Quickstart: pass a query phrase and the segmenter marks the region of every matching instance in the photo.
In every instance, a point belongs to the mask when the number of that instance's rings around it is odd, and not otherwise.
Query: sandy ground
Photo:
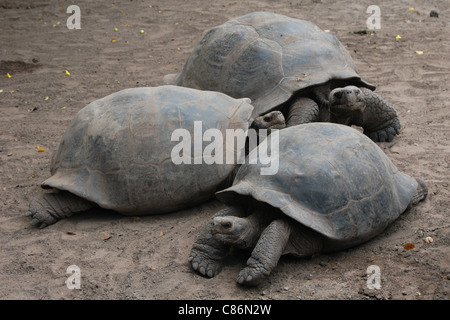
[[[1,172],[0,189],[0,299],[355,299],[426,299],[447,300],[450,294],[449,179],[450,149],[450,94],[448,82],[450,71],[449,6],[443,1],[377,1],[381,11],[381,28],[373,34],[357,34],[353,32],[366,29],[367,8],[373,1],[332,0],[259,1],[190,1],[30,1],[0,1],[0,168]],[[398,110],[403,132],[391,142],[378,144],[399,168],[410,175],[424,177],[429,186],[429,198],[405,214],[373,241],[343,252],[306,259],[283,258],[268,280],[256,288],[244,288],[236,284],[235,277],[247,260],[248,252],[235,251],[229,258],[223,270],[216,278],[206,279],[193,272],[187,262],[188,254],[198,232],[220,204],[214,200],[192,209],[165,215],[136,218],[123,216],[104,210],[95,210],[65,220],[42,230],[31,227],[29,218],[25,216],[30,198],[41,192],[40,183],[49,177],[50,158],[67,126],[78,111],[90,102],[125,88],[161,85],[164,74],[179,72],[188,56],[205,31],[233,17],[262,9],[312,21],[336,35],[354,56],[360,75],[377,86],[377,92]],[[81,29],[70,30],[65,26],[69,15],[66,10],[70,4],[79,5],[81,12]],[[77,265],[81,271],[81,288],[71,290],[66,285],[67,267]],[[372,265],[380,266],[381,290],[367,288],[367,268]],[[439,19],[428,16],[431,9],[438,10]],[[416,247],[410,250],[404,248],[408,242]],[[433,243],[425,243],[425,237],[432,237]]]

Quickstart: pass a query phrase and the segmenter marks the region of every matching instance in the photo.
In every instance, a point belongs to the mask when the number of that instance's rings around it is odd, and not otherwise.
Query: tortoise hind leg
[[[379,96],[377,94],[366,88],[360,88],[363,92],[366,103],[366,106],[363,112],[363,121],[362,126],[366,135],[370,137],[373,141],[378,142],[392,141],[395,135],[399,134],[401,126],[398,117],[396,110],[387,103]]]
[[[76,213],[86,211],[96,206],[94,203],[79,197],[69,192],[59,192],[57,193],[47,193],[41,194],[31,199],[28,213],[27,211],[26,216],[30,216],[34,219],[31,222],[32,225],[41,228],[54,224],[61,219],[69,217]]]

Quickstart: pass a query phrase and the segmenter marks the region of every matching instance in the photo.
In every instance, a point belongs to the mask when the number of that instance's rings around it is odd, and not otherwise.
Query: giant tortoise
[[[281,255],[290,254],[302,257],[341,250],[360,244],[378,235],[403,212],[427,196],[427,187],[423,179],[411,177],[399,171],[379,147],[367,137],[355,129],[344,125],[328,123],[312,123],[287,128],[276,133],[280,137],[268,147],[265,140],[249,153],[249,162],[240,167],[232,186],[216,193],[217,198],[228,206],[220,210],[200,233],[193,246],[189,258],[192,268],[208,278],[217,275],[231,246],[253,250],[245,268],[238,275],[237,282],[241,284],[256,285],[266,278],[276,266]],[[275,152],[279,158],[279,171],[272,175],[260,175],[261,163],[251,164],[251,159],[256,157],[258,148],[268,148],[268,152]]]
[[[225,137],[227,130],[248,132],[253,108],[248,98],[234,99],[224,94],[174,86],[162,86],[153,88],[133,88],[120,91],[93,102],[80,110],[66,131],[51,161],[51,177],[43,182],[42,187],[53,188],[57,192],[43,193],[31,199],[27,215],[32,217],[32,224],[41,227],[50,225],[61,219],[97,206],[113,210],[125,215],[144,215],[170,212],[196,205],[214,196],[214,192],[226,185],[236,170],[237,162],[227,162],[213,156],[217,149],[239,155],[245,151],[243,146],[230,142],[225,138],[221,141],[207,142],[206,135],[210,128]],[[272,113],[266,117],[271,119],[261,125],[280,125],[277,113]],[[205,152],[208,147],[211,152]]]
[[[322,30],[311,22],[267,12],[254,12],[228,21],[212,29],[206,33],[189,57],[180,73],[167,75],[163,78],[164,83],[200,89],[222,92],[236,98],[250,98],[254,107],[253,116],[258,116],[275,109],[282,110],[289,126],[309,122],[326,121],[363,127],[365,134],[375,141],[391,141],[400,131],[400,124],[396,111],[373,91],[376,87],[363,80],[357,72],[351,56],[335,36]]]

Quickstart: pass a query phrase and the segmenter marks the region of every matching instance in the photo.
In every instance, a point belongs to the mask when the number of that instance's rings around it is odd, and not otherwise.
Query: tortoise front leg
[[[375,93],[369,89],[365,88],[359,88],[362,90],[366,102],[366,106],[363,112],[362,126],[366,135],[370,137],[373,141],[378,142],[392,141],[395,135],[399,134],[401,126],[398,117],[396,110]]]
[[[237,280],[238,283],[252,286],[256,286],[269,276],[269,275],[276,266],[288,243],[291,232],[291,227],[287,220],[282,219],[272,221],[262,233],[250,257],[247,262],[247,267],[242,270],[239,274]]]
[[[301,124],[320,121],[320,112],[318,104],[313,100],[309,98],[305,97],[300,97],[293,101],[293,102],[289,107],[286,124],[288,128],[295,125]]]
[[[244,216],[245,211],[237,207],[228,207],[221,210],[214,215],[212,220],[206,225],[195,241],[191,250],[188,260],[194,270],[205,276],[210,278],[215,276],[222,270],[222,262],[228,253],[231,246],[222,242],[218,241],[214,239],[211,232],[212,222],[215,217],[226,216],[232,215],[233,216]]]

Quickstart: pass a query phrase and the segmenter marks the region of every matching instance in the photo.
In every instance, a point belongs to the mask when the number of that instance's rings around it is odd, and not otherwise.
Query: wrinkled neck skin
[[[314,100],[318,104],[319,108],[319,120],[322,122],[329,122],[330,120],[330,111],[329,98],[329,94],[333,89],[337,87],[337,84],[334,85],[330,83],[326,83],[326,84],[315,86],[311,89],[311,92],[313,96]]]
[[[262,233],[272,221],[281,217],[282,215],[277,209],[260,204],[257,204],[252,207],[248,209],[250,214],[245,220],[246,224],[245,232],[242,232],[241,243],[239,247],[245,249],[249,249],[254,248]]]
[[[311,90],[311,91],[315,100],[319,105],[319,107],[323,107],[328,108],[329,106],[329,94],[334,88],[338,87],[337,84],[333,85],[331,83],[321,84],[323,85],[314,86]]]
[[[242,232],[240,234],[238,239],[236,239],[234,245],[239,248],[244,249],[252,249],[256,244],[261,234],[264,229],[264,227],[255,215],[251,215],[246,218],[236,218],[240,220],[235,222],[240,224],[240,228],[242,228]]]

